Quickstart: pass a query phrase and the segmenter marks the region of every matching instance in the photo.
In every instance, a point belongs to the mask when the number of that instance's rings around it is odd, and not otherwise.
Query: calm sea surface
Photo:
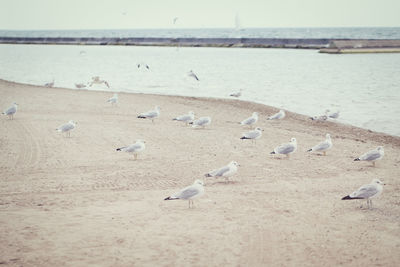
[[[122,38],[127,37],[154,37],[177,38],[233,38],[237,37],[248,38],[334,38],[339,39],[343,38],[358,39],[400,39],[400,27],[370,27],[358,28],[346,27],[344,28],[245,28],[240,30],[231,28],[195,29],[151,29],[97,30],[67,30],[17,31],[12,31],[0,30],[0,36],[13,37],[118,37]]]
[[[110,83],[111,90],[102,85],[94,85],[90,90],[102,90],[225,98],[229,98],[230,93],[243,89],[241,99],[262,103],[307,115],[322,115],[326,109],[340,110],[341,115],[338,121],[373,130],[400,136],[400,54],[361,54],[335,55],[321,54],[316,50],[283,49],[201,48],[148,47],[36,45],[0,45],[0,78],[13,81],[41,85],[54,79],[56,87],[75,88],[74,84],[90,82],[92,76],[99,76]],[[384,34],[394,36],[399,34],[398,28],[382,28],[387,30]],[[191,69],[198,75],[200,81],[195,80],[187,75]],[[151,69],[137,68],[138,63],[147,63]],[[325,34],[320,36],[313,32],[311,37],[326,38]]]

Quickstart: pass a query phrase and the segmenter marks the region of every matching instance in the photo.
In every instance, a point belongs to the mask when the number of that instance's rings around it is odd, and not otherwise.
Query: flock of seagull
[[[374,179],[370,184],[364,185],[352,193],[342,198],[342,200],[357,199],[366,199],[368,208],[372,208],[372,199],[380,195],[384,184],[379,179]],[[193,200],[200,197],[204,194],[204,182],[200,180],[196,180],[193,184],[164,199],[167,200],[173,200],[180,199],[189,201],[189,209],[194,206]],[[204,128],[212,123],[211,117],[202,117],[195,119],[194,111],[190,111],[186,114],[176,116],[173,120],[182,122],[194,128]],[[237,173],[239,164],[235,161],[231,161],[229,164],[218,169],[206,173],[204,177],[224,178],[227,182],[229,177]],[[296,152],[297,148],[297,143],[296,138],[291,138],[290,142],[279,145],[269,154],[276,154],[285,155],[288,159],[291,154]],[[375,149],[368,152],[353,160],[356,161],[366,161],[371,162],[375,167],[375,162],[382,159],[384,155],[384,150],[381,145]],[[144,140],[137,140],[136,143],[117,148],[116,150],[133,154],[135,160],[146,148]],[[324,140],[306,151],[322,153],[325,157],[327,151],[333,146],[329,132]],[[258,127],[245,133],[239,138],[243,140],[250,140],[255,143],[262,135],[263,129]],[[146,112],[140,113],[136,118],[152,120],[152,122],[160,116],[160,107],[155,106],[155,108]],[[70,137],[71,131],[75,129],[77,124],[75,121],[72,120],[56,128],[57,132],[65,133],[66,137]],[[253,127],[257,123],[259,116],[259,112],[253,112],[251,116],[238,123],[243,126]],[[13,103],[12,106],[5,110],[3,114],[8,116],[11,121],[18,110],[18,103]],[[279,112],[268,117],[267,120],[280,120],[284,119],[286,115],[284,110],[280,110]],[[117,105],[118,101],[118,94],[115,94],[106,101],[112,105]],[[325,114],[326,118],[337,118],[340,112],[331,113],[328,109]],[[93,78],[93,82],[102,84],[105,80],[100,80],[98,76]]]

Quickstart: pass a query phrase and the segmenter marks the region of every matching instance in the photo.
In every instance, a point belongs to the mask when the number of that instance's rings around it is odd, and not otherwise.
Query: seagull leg
[[[137,160],[137,154],[134,154],[134,160]]]
[[[325,152],[324,150],[323,155],[326,156],[326,151]]]
[[[373,167],[375,167],[375,161],[371,162],[373,163]]]

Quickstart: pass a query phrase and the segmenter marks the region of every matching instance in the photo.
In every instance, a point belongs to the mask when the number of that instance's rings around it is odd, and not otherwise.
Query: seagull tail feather
[[[170,196],[164,199],[165,200],[176,200],[179,198],[174,198]]]

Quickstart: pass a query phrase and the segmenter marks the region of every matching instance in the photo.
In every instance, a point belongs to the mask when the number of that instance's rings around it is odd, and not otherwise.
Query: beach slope
[[[395,266],[400,264],[400,211],[399,192],[400,138],[332,122],[313,122],[304,116],[288,112],[282,121],[266,121],[267,116],[279,111],[274,108],[244,101],[120,93],[117,107],[106,103],[113,93],[32,86],[0,80],[0,106],[4,109],[14,102],[20,104],[13,121],[2,115],[0,122],[0,263],[19,266],[257,266],[333,266],[341,264],[346,266]],[[238,173],[225,184],[224,179],[206,178],[205,194],[189,210],[187,201],[163,201],[167,197],[198,179],[204,179],[204,174],[227,164],[233,160],[239,162]],[[374,178],[379,178],[386,183],[382,195],[373,201],[374,209],[359,209],[361,201],[341,201],[343,197]],[[241,134],[249,130],[238,123],[256,111],[260,114],[257,125],[265,130],[255,145],[249,140],[240,140]],[[171,119],[190,110],[195,112],[196,117],[211,116],[213,122],[204,129],[194,129]],[[352,161],[356,157],[380,145],[384,146],[386,156],[373,167],[371,163]],[[297,139],[298,149],[289,159],[269,154],[277,145],[289,142],[293,136]],[[146,149],[136,159],[127,153],[115,151],[119,147],[134,143],[138,139],[146,140]],[[333,148],[324,156],[305,151],[324,139],[327,132],[332,136]],[[153,121],[137,118],[137,114],[153,109],[155,105],[161,107],[161,116]],[[70,120],[78,122],[69,139],[55,129]]]

